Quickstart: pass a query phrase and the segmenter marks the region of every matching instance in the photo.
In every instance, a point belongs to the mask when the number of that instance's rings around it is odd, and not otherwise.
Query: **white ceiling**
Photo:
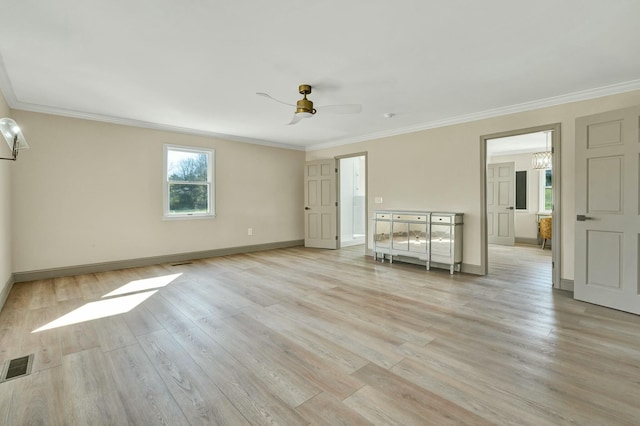
[[[305,149],[336,145],[631,90],[640,89],[640,0],[541,0],[534,2],[506,0],[348,0],[303,1],[123,0],[2,0],[0,34],[0,88],[13,108],[221,136],[226,138]],[[316,106],[350,103],[362,103],[362,113],[353,115],[319,114],[289,127],[293,108],[255,95],[262,91],[291,104],[300,98],[297,88],[302,82],[314,86],[310,97]],[[385,113],[394,113],[394,118],[384,118]]]

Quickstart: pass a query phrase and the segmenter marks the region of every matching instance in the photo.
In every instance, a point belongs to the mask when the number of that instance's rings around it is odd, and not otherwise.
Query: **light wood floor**
[[[335,251],[294,248],[215,258],[176,266],[166,265],[16,284],[0,316],[0,361],[35,352],[33,374],[0,384],[0,424],[152,425],[213,424],[429,425],[466,424],[544,425],[548,424],[611,425],[640,423],[640,317],[574,301],[569,293],[550,289],[550,251],[524,246],[515,248],[490,248],[491,273],[487,278],[436,270],[428,272],[416,265],[380,263],[364,257],[361,246]],[[79,308],[97,316],[102,306],[122,305],[150,291],[148,278],[182,274],[128,312],[33,333],[37,329]],[[129,294],[104,296],[117,289]]]

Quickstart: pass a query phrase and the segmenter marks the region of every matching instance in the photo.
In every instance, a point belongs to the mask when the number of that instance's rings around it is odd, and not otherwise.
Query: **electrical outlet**
[[[248,228],[247,233],[248,236],[252,236],[253,235],[253,231],[252,228]]]
[[[375,197],[375,202],[376,204],[380,204],[383,203],[383,198],[381,197]]]

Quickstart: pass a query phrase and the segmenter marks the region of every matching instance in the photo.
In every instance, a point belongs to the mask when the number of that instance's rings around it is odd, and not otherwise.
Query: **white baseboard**
[[[15,275],[11,274],[0,293],[0,311],[2,310],[15,281],[14,276]]]
[[[572,292],[574,291],[574,281],[572,280],[565,279],[561,279],[560,285],[559,289],[562,290]]]

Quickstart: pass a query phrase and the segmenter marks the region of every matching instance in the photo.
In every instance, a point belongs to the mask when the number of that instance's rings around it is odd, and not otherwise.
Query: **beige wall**
[[[16,165],[11,161],[0,160],[0,309],[4,302],[5,289],[7,291],[12,275],[11,225],[11,206],[10,202],[11,190],[11,168]],[[2,118],[10,116],[10,110],[1,92],[0,93],[0,118]],[[0,157],[7,157],[12,155],[4,139],[0,136]]]
[[[561,122],[562,180],[562,218],[563,230],[561,238],[562,247],[561,278],[573,280],[574,274],[574,234],[575,202],[574,155],[575,121],[577,117],[640,104],[640,90],[627,93],[540,109],[462,124],[352,144],[344,146],[307,152],[306,161],[368,151],[368,181],[369,216],[374,209],[420,209],[456,211],[465,213],[463,261],[466,265],[481,265],[480,136]],[[373,204],[376,196],[383,197],[383,204]]]
[[[22,153],[17,164],[1,164],[0,173],[7,175],[9,167],[15,166],[11,177],[16,184],[11,200],[13,251],[13,272],[20,272],[256,244],[303,239],[302,165],[304,161],[368,151],[368,177],[369,213],[378,208],[422,209],[465,212],[464,264],[479,266],[481,261],[480,136],[560,122],[562,127],[562,279],[573,279],[575,202],[574,197],[574,124],[577,117],[640,104],[640,91],[616,95],[451,126],[304,153],[197,136],[129,127],[13,110],[12,115],[22,126],[31,149]],[[164,143],[215,148],[217,168],[217,218],[212,220],[162,221],[162,147]],[[3,179],[0,185],[0,233],[9,238],[8,209],[9,179]],[[7,280],[12,270],[5,261],[12,256],[8,238],[3,238],[2,247],[6,254],[0,261],[0,272]],[[383,204],[373,204],[376,196],[383,197]],[[248,226],[253,228],[254,236],[246,236]],[[1,102],[0,110],[8,111],[5,102]]]
[[[294,240],[303,239],[303,181],[304,152],[228,141],[206,137],[173,133],[14,110],[15,119],[20,122],[31,149],[22,153],[14,175],[15,188],[12,199],[14,220],[14,272],[26,272],[63,267]],[[216,152],[216,218],[208,220],[184,220],[162,221],[162,181],[163,147],[166,143],[179,145],[214,148]],[[246,235],[249,227],[253,228],[253,236]]]

